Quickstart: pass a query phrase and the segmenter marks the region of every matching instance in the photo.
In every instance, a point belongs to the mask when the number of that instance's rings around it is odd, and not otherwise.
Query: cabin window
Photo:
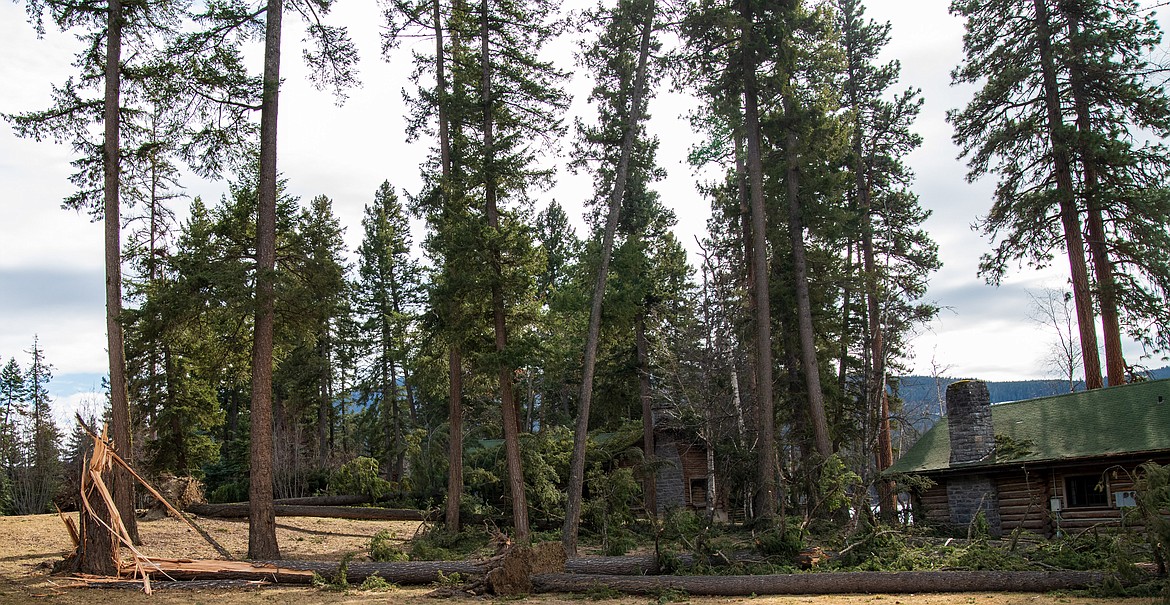
[[[707,478],[692,478],[690,481],[690,495],[691,505],[695,507],[706,507],[707,503]]]
[[[1074,476],[1066,477],[1065,482],[1067,507],[1071,508],[1080,507],[1108,507],[1108,501],[1107,486],[1103,486],[1103,478],[1099,475],[1086,475],[1084,476]],[[1102,489],[1098,489],[1098,484],[1102,484]]]

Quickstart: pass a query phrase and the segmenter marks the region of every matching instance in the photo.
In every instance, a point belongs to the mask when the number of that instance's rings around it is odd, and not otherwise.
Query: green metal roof
[[[992,459],[972,464],[961,464],[962,468],[993,466],[997,464],[1074,459],[1170,450],[1170,378],[1023,401],[993,405],[991,409],[995,436],[1007,436],[1016,444],[1023,444],[1032,453],[1007,460]],[[948,421],[944,417],[922,436],[886,473],[912,473],[941,471],[951,468]]]

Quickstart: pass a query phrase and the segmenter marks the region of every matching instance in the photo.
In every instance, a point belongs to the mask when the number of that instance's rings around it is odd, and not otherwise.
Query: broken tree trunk
[[[1026,572],[987,571],[932,572],[854,572],[743,576],[607,576],[576,574],[539,574],[532,577],[533,592],[584,592],[599,588],[605,588],[629,594],[658,594],[665,590],[681,590],[693,595],[728,596],[799,594],[911,593],[1003,591],[1008,592],[1046,592],[1054,590],[1080,589],[1099,584],[1107,576],[1100,572],[1056,571]]]
[[[169,578],[180,580],[202,579],[265,580],[283,583],[311,583],[314,574],[327,578],[336,577],[340,563],[325,561],[267,561],[235,562],[211,560],[154,559],[144,570],[156,579]],[[346,568],[347,581],[360,582],[373,574],[396,584],[426,584],[439,580],[440,573],[447,576],[456,573],[467,576],[484,574],[484,569],[476,562],[350,562]]]
[[[279,504],[274,506],[276,517],[320,517],[344,519],[402,521],[419,521],[426,520],[427,516],[421,511],[410,509],[394,509],[339,506],[319,506]],[[241,518],[248,516],[248,503],[233,503],[231,504],[208,504],[192,505],[187,508],[188,511],[204,517]]]

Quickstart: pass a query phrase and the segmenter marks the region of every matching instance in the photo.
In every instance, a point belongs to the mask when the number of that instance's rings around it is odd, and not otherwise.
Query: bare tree
[[[1080,344],[1075,331],[1075,311],[1072,305],[1072,296],[1069,292],[1053,288],[1045,288],[1037,292],[1027,292],[1031,302],[1027,317],[1037,324],[1049,328],[1056,334],[1056,338],[1045,353],[1044,362],[1047,368],[1058,373],[1063,379],[1067,379],[1070,392],[1075,390],[1077,373],[1081,369]]]

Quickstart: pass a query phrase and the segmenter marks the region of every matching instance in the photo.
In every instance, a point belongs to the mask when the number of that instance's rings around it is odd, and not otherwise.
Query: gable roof
[[[1026,446],[1027,455],[997,461],[993,455],[984,461],[959,465],[963,468],[994,466],[998,464],[1063,460],[1165,451],[1170,451],[1170,378],[990,406],[995,435],[1010,438],[1015,444]],[[911,473],[944,471],[951,468],[948,421],[944,417],[922,436],[886,473]]]

